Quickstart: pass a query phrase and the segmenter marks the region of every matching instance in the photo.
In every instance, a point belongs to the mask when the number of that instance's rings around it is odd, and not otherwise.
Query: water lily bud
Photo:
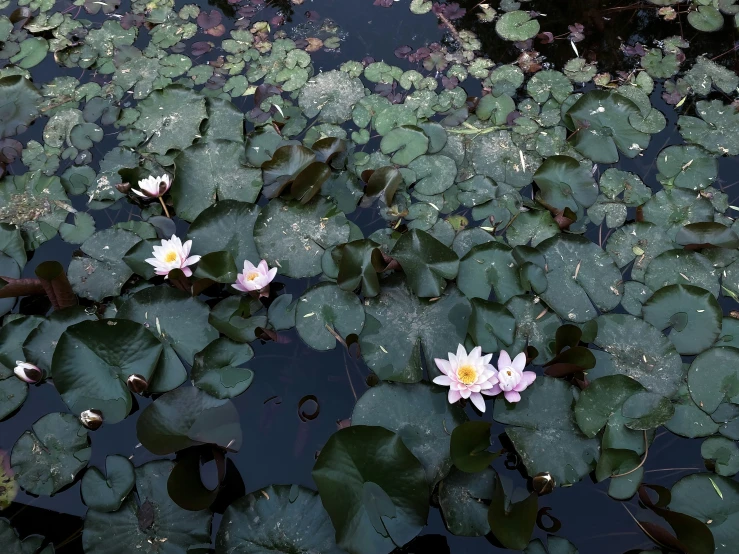
[[[542,472],[533,477],[533,489],[540,495],[545,495],[550,493],[554,490],[555,482],[553,478],[549,472]]]
[[[90,430],[94,431],[98,429],[102,426],[103,422],[103,416],[101,411],[96,409],[91,409],[85,411],[81,413],[79,419],[83,426]]]
[[[128,194],[131,188],[131,184],[126,182],[127,183],[120,183],[115,185],[118,191],[124,194]]]
[[[35,365],[21,361],[16,361],[16,365],[14,369],[14,372],[17,377],[23,381],[30,384],[35,384],[39,382],[43,379],[44,375],[43,371]]]
[[[142,376],[138,374],[133,374],[128,377],[127,381],[127,385],[130,391],[135,394],[141,394],[147,389],[148,385],[146,379]]]

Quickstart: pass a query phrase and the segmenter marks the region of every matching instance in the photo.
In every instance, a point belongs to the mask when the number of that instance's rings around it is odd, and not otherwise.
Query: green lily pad
[[[700,145],[708,151],[717,155],[724,155],[735,156],[739,154],[739,137],[734,131],[739,123],[739,112],[731,105],[724,104],[721,100],[713,100],[709,101],[701,100],[696,103],[696,112],[699,117],[689,116],[680,116],[678,120],[681,135],[688,142]]]
[[[643,319],[660,330],[670,327],[668,335],[679,354],[692,355],[698,354],[713,345],[721,332],[722,314],[720,305],[711,293],[699,287],[677,284],[664,287],[656,291],[643,305]]]
[[[143,446],[153,453],[159,455],[167,455],[191,446],[203,444],[212,444],[235,452],[241,448],[242,434],[237,410],[231,400],[214,398],[197,387],[182,387],[164,394],[142,412],[137,422],[137,435]]]
[[[348,292],[341,289],[333,283],[319,283],[306,291],[298,300],[296,314],[296,328],[299,335],[308,345],[317,350],[329,350],[335,348],[337,340],[334,333],[344,337],[354,334],[359,335],[363,327],[365,317],[363,307],[357,296],[352,292]]]
[[[675,400],[674,406],[675,412],[673,416],[669,421],[665,423],[665,427],[673,433],[688,438],[704,437],[714,435],[719,429],[719,424],[712,419],[710,415],[705,413],[692,399],[686,384],[682,384]]]
[[[17,378],[11,369],[0,367],[0,421],[1,421],[21,407],[25,401],[28,395],[28,384]]]
[[[99,302],[107,297],[119,295],[122,288],[133,272],[123,260],[124,255],[141,240],[137,235],[123,229],[109,228],[96,233],[82,244],[80,249],[90,257],[76,257],[71,260],[67,274],[74,291],[79,296]]]
[[[553,218],[550,212],[546,210],[532,210],[525,212],[521,212],[509,225],[506,232],[506,238],[509,245],[514,246],[526,245],[530,244],[535,247],[545,240],[560,233],[560,228]]]
[[[25,361],[33,363],[47,372],[47,377],[51,375],[52,356],[60,337],[67,328],[83,321],[96,320],[96,316],[89,314],[82,306],[75,306],[54,311],[34,329],[29,334],[23,343],[23,352]]]
[[[402,276],[395,275],[383,282],[381,292],[377,297],[365,300],[365,324],[359,338],[362,356],[370,369],[381,379],[408,383],[420,381],[422,377],[421,350],[422,345],[427,368],[436,377],[434,358],[446,358],[448,352],[456,352],[457,346],[464,342],[471,310],[469,302],[455,287],[449,285],[440,299],[433,302],[417,298],[411,291]]]
[[[595,90],[585,94],[570,107],[566,113],[565,120],[573,131],[579,129],[570,139],[574,148],[584,156],[598,163],[616,163],[619,158],[619,151],[629,158],[634,158],[649,145],[650,136],[635,129],[629,122],[629,117],[641,112],[635,103],[616,92]]]
[[[95,467],[88,468],[81,481],[81,491],[83,502],[91,509],[103,512],[112,512],[118,510],[126,497],[133,488],[135,481],[134,467],[126,457],[118,455],[109,455],[106,459],[106,477]]]
[[[468,332],[476,345],[481,347],[486,352],[495,352],[505,348],[509,348],[514,342],[516,319],[513,315],[504,305],[478,298],[471,299],[472,311],[469,322]]]
[[[239,498],[227,508],[216,538],[216,554],[223,554],[237,552],[243,554],[259,554],[267,552],[318,552],[328,554],[345,554],[336,544],[334,538],[334,529],[317,493],[305,487],[297,485],[272,485],[263,489]]]
[[[709,291],[713,296],[718,297],[720,287],[718,271],[708,258],[697,252],[675,248],[662,253],[651,261],[645,274],[644,282],[651,290],[656,291],[667,285],[676,284],[692,285]]]
[[[454,183],[457,173],[457,168],[453,159],[441,154],[435,155],[425,155],[417,158],[408,164],[408,168],[414,172],[416,176],[416,182],[413,190],[417,193],[429,196],[441,194],[451,187]]]
[[[712,91],[712,86],[727,94],[731,94],[739,85],[739,77],[734,72],[703,56],[698,56],[692,68],[686,72],[683,78],[695,94],[706,96]]]
[[[688,224],[678,231],[674,241],[678,244],[686,246],[692,249],[697,248],[701,248],[716,247],[730,249],[736,249],[739,245],[739,236],[730,228],[718,222],[703,222]],[[710,251],[706,253],[710,256]]]
[[[594,243],[584,237],[575,235],[557,235],[539,244],[538,249],[546,258],[548,287],[541,295],[542,299],[564,320],[574,322],[585,322],[597,316],[599,311],[606,312],[614,309],[619,305],[623,292],[622,275],[609,255]]]
[[[424,467],[427,481],[432,487],[448,474],[452,466],[452,460],[450,456],[450,434],[461,424],[467,420],[464,410],[457,404],[449,404],[446,390],[431,384],[422,382],[413,384],[381,383],[369,389],[357,402],[352,413],[352,425],[375,426],[383,427],[398,434],[408,448]]]
[[[670,239],[674,239],[680,228],[687,224],[696,222],[713,221],[714,211],[710,201],[705,198],[690,191],[679,189],[661,190],[653,196],[642,206],[641,211],[643,221],[655,224],[661,227],[664,234]]]
[[[313,118],[319,116],[318,120],[327,123],[340,124],[352,118],[352,107],[365,96],[364,87],[359,79],[350,77],[347,73],[335,70],[320,73],[312,78],[300,91],[298,102],[300,107],[308,118]]]
[[[683,368],[682,361],[673,344],[658,329],[638,318],[623,314],[606,314],[597,318],[598,333],[593,342],[609,355],[599,358],[596,367],[589,371],[589,378],[593,379],[605,375],[622,374],[635,380],[648,390],[669,398],[676,393],[685,373]]]
[[[211,527],[212,513],[206,510],[191,511],[181,508],[172,501],[167,491],[167,480],[176,463],[169,460],[157,460],[145,464],[135,469],[136,483],[136,494],[129,494],[119,510],[112,512],[88,511],[85,519],[82,541],[85,552],[92,554],[114,554],[122,549],[133,552],[152,554],[165,552],[162,545],[166,545],[166,552],[179,554],[202,547],[209,548],[211,541]]]
[[[503,39],[515,42],[525,41],[536,36],[540,29],[540,24],[536,19],[532,19],[530,13],[526,11],[517,10],[503,14],[500,19],[496,22],[495,30]]]
[[[561,210],[568,208],[576,213],[581,206],[587,208],[595,202],[598,194],[598,187],[590,171],[575,159],[568,156],[551,156],[545,160],[534,175],[534,180],[539,188],[541,198],[547,204]]]
[[[467,421],[458,426],[451,434],[450,452],[452,461],[455,467],[467,473],[476,473],[485,471],[498,454],[487,451],[491,445],[490,429],[491,431],[491,423],[483,421]]]
[[[406,276],[408,284],[418,297],[439,297],[445,288],[447,279],[451,280],[456,277],[460,264],[457,255],[448,247],[426,232],[414,229],[404,234],[397,242],[389,254],[398,261]]]
[[[208,321],[219,331],[234,341],[241,343],[250,342],[256,340],[255,332],[258,327],[265,327],[267,323],[267,317],[263,315],[254,315],[264,307],[259,300],[250,297],[228,296],[213,307]]]
[[[452,468],[448,476],[439,483],[439,502],[448,531],[457,536],[477,537],[486,535],[491,532],[488,522],[488,507],[486,503],[492,499],[495,487],[497,475],[494,469],[488,468],[481,472],[473,474],[468,473]]]
[[[469,298],[479,298],[487,300],[493,290],[498,302],[505,303],[512,297],[525,292],[520,280],[517,261],[514,257],[510,247],[500,242],[487,242],[473,247],[460,262],[457,283],[461,291]]]
[[[572,407],[575,400],[573,387],[564,381],[540,375],[523,394],[520,402],[512,404],[499,397],[495,402],[494,418],[497,422],[509,425],[505,430],[521,458],[529,475],[535,475],[541,472],[549,472],[558,486],[572,484],[580,480],[594,469],[599,453],[599,444],[597,440],[587,438],[576,425]]]
[[[380,145],[381,151],[385,154],[393,153],[391,160],[394,163],[400,165],[407,165],[414,160],[428,151],[429,147],[429,139],[422,129],[418,127],[405,125],[391,130],[390,132],[383,137]]]
[[[343,214],[336,214],[336,210],[332,202],[322,199],[305,205],[294,202],[287,203],[279,199],[272,199],[258,216],[254,228],[254,240],[261,258],[265,259],[271,268],[277,266],[280,274],[295,278],[316,276],[321,273],[321,258],[325,250],[337,244],[348,242],[350,228]]]
[[[186,293],[169,286],[149,287],[137,292],[126,299],[119,308],[117,317],[141,323],[166,345],[174,349],[177,354],[189,364],[193,363],[195,354],[200,351],[219,336],[218,331],[208,323],[209,310],[206,304]],[[184,382],[180,381],[175,387]]]
[[[262,187],[261,170],[245,165],[244,152],[244,143],[226,140],[215,140],[186,147],[175,159],[177,171],[171,191],[171,195],[177,215],[187,221],[193,221],[206,209],[217,200],[235,200],[251,203],[255,202]]]
[[[368,297],[376,296],[380,290],[378,271],[382,270],[386,266],[379,248],[379,244],[369,239],[363,239],[350,242],[340,247],[341,257],[337,275],[337,284],[342,290],[353,291],[361,285],[363,296]]]
[[[524,551],[524,554],[578,554],[578,550],[571,542],[564,538],[552,535],[548,535],[547,540],[547,548],[545,549],[541,539],[536,539],[530,542]],[[640,554],[650,554],[645,551]]]
[[[399,435],[381,427],[351,426],[334,433],[323,448],[315,464],[312,475],[317,485],[321,500],[336,530],[336,541],[339,546],[354,554],[371,554],[392,550],[398,545],[402,546],[418,534],[426,523],[429,507],[429,488],[422,465],[405,445]]]
[[[189,228],[187,238],[193,241],[190,255],[205,255],[212,252],[225,251],[231,255],[238,269],[242,269],[243,261],[248,260],[255,264],[259,262],[259,256],[253,235],[253,230],[261,209],[252,204],[235,200],[224,200],[207,207],[202,211]]]
[[[737,447],[736,442],[723,437],[710,437],[703,442],[701,446],[701,455],[705,461],[709,461],[713,463],[715,472],[719,475],[727,477],[731,477],[739,471],[739,447]]]
[[[724,400],[734,403],[739,403],[739,349],[728,346],[719,346],[706,351],[698,355],[692,362],[688,371],[688,387],[693,400],[705,413],[712,414]]]
[[[0,95],[3,99],[0,109],[0,139],[23,133],[39,114],[38,103],[42,97],[31,81],[19,75],[0,78]]]
[[[628,398],[637,392],[645,390],[643,386],[633,379],[623,374],[615,374],[601,377],[592,381],[588,387],[583,390],[578,399],[574,411],[576,421],[581,431],[588,437],[595,437],[606,424],[613,414],[620,411],[623,404]]]
[[[625,426],[634,430],[645,430],[654,429],[662,425],[671,419],[674,414],[674,408],[670,400],[658,394],[645,391],[639,391],[630,396],[623,404],[621,411],[626,420]]]
[[[718,178],[718,162],[716,158],[701,147],[690,145],[674,145],[666,148],[658,155],[656,161],[657,168],[660,172],[657,178],[665,187],[673,186],[694,191],[702,190],[708,187]]]
[[[669,510],[689,515],[706,524],[713,535],[717,554],[729,554],[732,550],[732,546],[739,537],[739,484],[728,478],[705,473],[688,475],[672,486]]]
[[[509,131],[501,130],[479,136],[467,147],[466,159],[470,161],[475,173],[489,177],[499,185],[508,185],[516,189],[520,189],[530,184],[534,174],[541,162],[541,158],[535,153],[524,151],[515,144]],[[522,165],[522,159],[526,163]]]
[[[647,268],[652,260],[657,256],[675,247],[672,240],[666,237],[661,227],[652,223],[636,222],[617,229],[607,241],[606,250],[611,256],[619,267],[623,268],[633,261],[631,268],[632,279],[639,281],[644,281]]]
[[[163,155],[172,149],[183,150],[192,144],[199,135],[201,122],[207,117],[205,98],[192,90],[180,85],[171,85],[162,90],[155,90],[137,104],[137,109],[140,113],[139,117],[133,124],[133,128],[143,131],[146,138],[145,151]]]
[[[690,25],[697,30],[705,32],[712,32],[720,30],[723,26],[724,22],[724,18],[720,11],[715,7],[710,5],[697,5],[697,11],[690,11],[687,18]]]
[[[163,348],[158,339],[141,324],[126,320],[102,320],[98,321],[84,321],[68,327],[61,336],[54,352],[51,368],[55,386],[72,412],[78,414],[89,409],[101,410],[105,423],[116,423],[127,417],[132,405],[132,399],[126,383],[129,376],[135,374],[141,375],[147,382],[151,382]]]
[[[226,337],[222,337],[213,341],[195,356],[191,374],[194,385],[212,396],[220,399],[233,398],[244,392],[252,383],[254,376],[254,372],[247,368],[239,367],[250,360],[253,356],[253,349],[247,344],[240,344]]]
[[[509,351],[514,352],[523,352],[527,346],[533,346],[539,354],[532,362],[540,365],[545,363],[554,357],[554,341],[557,330],[562,323],[559,317],[531,296],[514,296],[504,305],[515,317],[516,321],[515,340]]]
[[[565,75],[558,71],[550,70],[544,70],[534,74],[526,85],[526,90],[538,104],[543,104],[551,97],[555,99],[558,103],[562,103],[573,91],[573,86],[571,82]]]
[[[91,452],[87,431],[72,414],[52,412],[42,417],[32,425],[32,430],[24,432],[15,443],[11,455],[12,469],[20,486],[31,494],[40,495],[52,495],[73,482],[78,472],[88,464]]]

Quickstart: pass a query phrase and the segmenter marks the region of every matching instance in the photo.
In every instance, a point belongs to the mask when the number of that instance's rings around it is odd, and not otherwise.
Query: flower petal
[[[509,354],[505,350],[501,350],[499,354],[498,363],[498,369],[499,371],[506,367],[511,365],[511,360]]]
[[[435,362],[438,369],[443,373],[447,375],[451,372],[452,372],[452,369],[450,364],[448,360],[441,359],[439,358],[435,358]]]
[[[466,387],[462,387],[459,392],[461,396],[461,397],[466,399],[470,397],[471,393],[471,391]]]
[[[495,384],[491,389],[483,390],[481,392],[486,395],[493,396],[500,394],[502,391],[499,385]]]
[[[480,393],[472,393],[470,396],[470,400],[477,409],[484,413],[486,409],[485,401]]]
[[[452,382],[450,378],[445,375],[441,375],[433,379],[433,383],[443,386],[450,386]]]
[[[504,394],[505,398],[508,402],[515,403],[519,401],[520,401],[521,397],[519,393],[515,391],[506,391]]]
[[[448,393],[448,400],[450,404],[453,403],[457,402],[461,397],[461,395],[459,391],[454,390],[450,389]]]
[[[511,363],[512,366],[519,371],[523,371],[526,365],[526,355],[523,351],[515,357]]]

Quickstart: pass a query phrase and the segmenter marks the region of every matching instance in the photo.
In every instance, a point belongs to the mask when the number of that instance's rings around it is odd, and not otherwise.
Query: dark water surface
[[[341,348],[322,354],[306,346],[293,330],[284,334],[287,344],[253,342],[255,355],[249,366],[257,375],[248,391],[233,400],[240,413],[244,437],[242,451],[229,457],[228,484],[217,502],[222,511],[232,499],[270,484],[296,483],[315,488],[310,474],[317,454],[341,421],[349,418],[356,399],[367,389],[368,367]],[[347,34],[338,52],[319,52],[312,55],[316,71],[333,69],[346,60],[359,60],[367,56],[405,68],[413,65],[394,56],[394,49],[406,44],[415,48],[444,39],[447,34],[432,18],[411,15],[405,0],[389,9],[373,6],[372,0],[306,0],[301,6],[294,6],[285,29],[307,22],[306,10],[318,11],[321,20],[328,16]],[[619,502],[607,497],[607,482],[559,489],[539,500],[562,525],[557,534],[571,540],[583,554],[595,552],[606,554],[651,548],[652,543],[644,536],[628,513],[637,501]],[[668,37],[659,19],[646,17],[636,10],[612,10],[613,1],[533,2],[526,7],[547,13],[542,25],[556,30],[578,21],[586,26],[586,38],[577,48],[600,61],[600,70],[624,68],[624,56],[617,50],[621,42],[650,44],[652,36]],[[14,504],[0,515],[9,518],[22,537],[36,533],[46,535],[62,554],[82,553],[80,537],[85,510],[78,481],[53,497],[34,497],[21,491]],[[683,475],[703,469],[699,441],[682,439],[662,429],[654,441],[646,463],[645,482],[669,486]],[[102,468],[108,454],[127,455],[137,466],[155,457],[137,444],[136,413],[114,426],[104,426],[90,436],[93,446],[91,464]],[[45,413],[68,410],[51,383],[30,389],[29,397],[18,413],[0,424],[0,449],[9,452],[20,435]],[[406,552],[452,552],[456,554],[501,551],[484,538],[475,539],[456,537],[447,532],[437,509],[432,510],[426,530],[401,551]],[[653,190],[659,190],[653,159],[666,145],[683,143],[676,129],[677,114],[660,99],[661,85],[657,84],[652,102],[668,117],[667,129],[653,136],[648,150],[635,160],[622,159],[618,167],[638,174]],[[459,24],[476,32],[493,61],[516,59],[516,48],[510,43],[496,40],[492,25],[478,23],[470,13]],[[707,34],[685,29],[692,56],[707,51],[717,54],[730,49],[738,36],[728,26],[719,33]],[[30,277],[38,263],[51,258],[67,265],[75,248],[56,237],[35,251],[23,273]],[[119,206],[103,211],[91,211],[99,228],[137,216],[138,209],[122,201]],[[719,186],[736,199],[739,165],[736,160],[720,158]],[[568,41],[537,47],[558,68],[573,55]],[[515,468],[515,459],[511,455],[496,459],[494,469],[521,488],[527,483]],[[61,73],[80,77],[80,69],[59,69],[50,57],[33,70],[46,81]],[[316,396],[321,411],[315,419],[300,418],[299,403],[307,394]],[[367,232],[384,225],[361,210],[352,215]],[[112,134],[96,145],[95,160],[118,143]],[[19,305],[23,313],[44,312],[44,303],[25,301]],[[198,1],[204,9],[221,9],[227,16],[231,7],[224,2]],[[43,119],[22,135],[23,142],[40,137]],[[287,283],[288,291],[297,297],[305,290],[306,281]],[[282,9],[277,1],[254,19],[268,18]],[[721,60],[734,71],[739,65],[735,51]],[[463,84],[470,95],[480,94],[475,85]],[[217,513],[212,525],[214,537],[222,517]],[[253,106],[250,97],[238,107],[247,111]],[[307,401],[302,410],[314,413],[315,403]],[[139,413],[150,400],[137,397]],[[502,433],[502,426],[493,421],[493,436]],[[24,172],[19,160],[11,169],[15,174]],[[84,199],[75,198],[75,207],[84,211]],[[82,13],[80,17],[104,20],[105,15],[91,16]],[[546,532],[539,527],[534,536],[544,537]],[[127,0],[116,12],[127,12]],[[464,7],[472,8],[475,2],[459,2]],[[482,418],[492,422],[492,409]],[[72,4],[59,2],[61,11]],[[468,406],[470,418],[479,418]],[[502,447],[497,439],[492,448]],[[545,518],[542,527],[552,523]]]

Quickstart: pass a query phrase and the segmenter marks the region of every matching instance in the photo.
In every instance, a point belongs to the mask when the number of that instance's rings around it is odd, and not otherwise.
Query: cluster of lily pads
[[[667,524],[636,520],[656,548],[703,554],[732,552],[739,537],[739,447],[739,321],[730,312],[739,297],[739,232],[727,194],[720,190],[719,158],[739,155],[738,75],[704,55],[687,62],[685,38],[661,36],[658,45],[624,45],[634,70],[612,76],[581,56],[570,28],[574,57],[562,70],[522,61],[503,65],[485,57],[475,33],[456,26],[465,12],[457,5],[424,1],[378,2],[390,9],[405,9],[440,20],[450,40],[401,50],[404,68],[367,58],[316,74],[310,53],[340,48],[340,38],[292,37],[281,16],[263,20],[264,1],[230,1],[238,21],[227,31],[220,13],[166,0],[132,1],[123,14],[115,1],[80,0],[61,10],[53,0],[1,0],[0,59],[0,379],[0,420],[16,414],[37,382],[51,381],[69,410],[38,419],[3,458],[5,506],[20,487],[32,495],[52,495],[79,480],[87,511],[82,538],[85,553],[183,551],[209,547],[216,490],[183,488],[198,477],[205,444],[223,482],[226,456],[243,446],[239,415],[231,399],[245,392],[257,375],[246,366],[260,344],[292,330],[313,350],[351,349],[380,380],[358,399],[348,425],[332,435],[316,460],[313,476],[317,489],[275,484],[238,499],[225,510],[214,551],[390,552],[412,540],[425,526],[431,503],[438,504],[449,532],[463,536],[493,535],[502,546],[535,554],[575,552],[574,546],[561,537],[531,541],[541,495],[593,476],[616,501],[639,497],[641,509]],[[682,478],[669,489],[643,483],[650,447],[661,427],[681,437],[700,438],[707,470]],[[162,458],[135,468],[124,456],[108,455],[104,472],[90,466],[90,432],[129,417],[135,394],[155,397],[136,420],[141,445]],[[548,41],[545,16],[508,0],[475,6],[477,17],[525,54],[533,40]],[[701,32],[728,27],[739,9],[732,0],[649,1],[662,9],[644,10],[643,17],[680,16]],[[519,501],[491,465],[491,419],[479,420],[485,392],[496,393],[492,419],[505,427],[505,447],[516,454],[532,490]],[[68,266],[51,260],[24,274],[29,253],[58,238],[79,247]],[[0,518],[0,541],[19,552],[53,552],[53,545],[19,538],[8,522]],[[16,297],[47,295],[53,308],[48,315],[23,315]],[[658,187],[618,163],[645,158],[656,167]],[[675,119],[684,143],[658,147],[653,137],[666,128]],[[91,212],[132,213],[99,230]],[[276,285],[289,279],[311,279],[298,297]],[[43,81],[44,62],[64,67],[63,75]],[[675,108],[667,118],[652,103],[660,96]],[[473,83],[484,93],[472,98],[461,85]]]

